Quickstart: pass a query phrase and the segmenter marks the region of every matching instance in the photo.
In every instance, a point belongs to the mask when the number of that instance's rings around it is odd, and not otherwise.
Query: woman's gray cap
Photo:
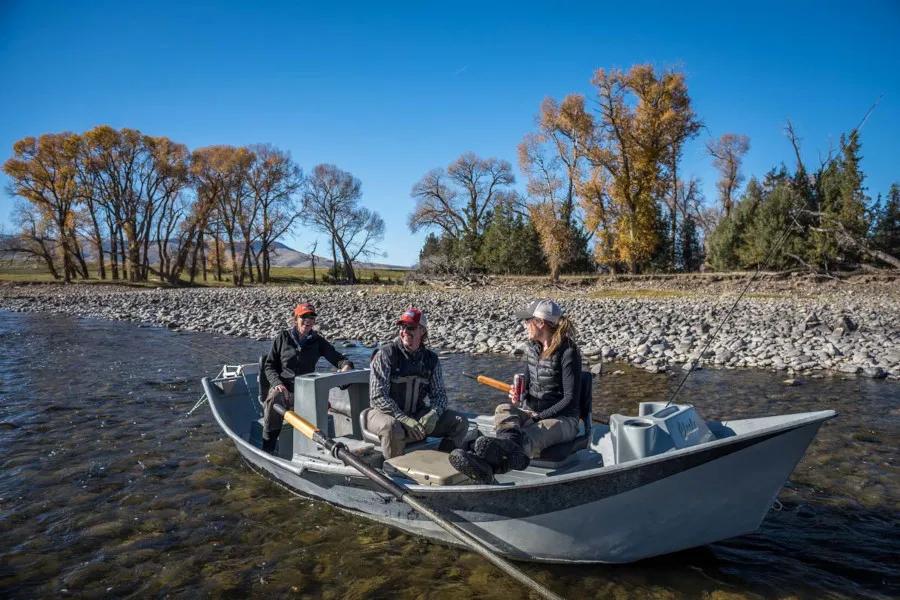
[[[516,318],[520,319],[539,318],[555,325],[563,315],[561,307],[555,302],[548,299],[531,301],[527,308],[516,313]]]

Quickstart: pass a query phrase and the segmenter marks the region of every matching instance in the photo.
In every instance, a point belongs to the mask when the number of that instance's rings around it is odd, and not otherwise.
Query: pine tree
[[[879,250],[895,257],[900,257],[900,184],[894,183],[891,187],[886,200],[883,204],[879,202],[877,207],[872,230],[872,242],[874,247]]]

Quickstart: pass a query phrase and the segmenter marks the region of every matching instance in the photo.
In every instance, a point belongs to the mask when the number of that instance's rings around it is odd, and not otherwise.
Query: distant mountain
[[[312,255],[298,251],[280,242],[275,242],[271,256],[271,265],[281,267],[312,267]],[[15,262],[33,260],[29,255],[15,253],[5,250],[15,240],[15,236],[0,234],[0,260],[10,260]],[[392,265],[382,263],[354,262],[355,268],[370,269],[381,269],[410,270],[411,267]],[[316,254],[315,263],[317,268],[327,269],[333,266],[333,260]],[[83,250],[87,261],[92,262],[96,261],[96,253],[93,244],[83,244]],[[158,254],[156,242],[151,240],[149,248],[149,258],[151,263],[158,263]],[[254,245],[255,252],[260,248],[258,243]]]

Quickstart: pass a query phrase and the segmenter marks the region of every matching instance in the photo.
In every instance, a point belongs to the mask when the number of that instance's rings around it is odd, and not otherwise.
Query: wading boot
[[[494,467],[495,473],[504,473],[510,470],[524,470],[529,466],[530,461],[521,444],[521,431],[517,430],[499,431],[496,438],[484,437],[477,439],[474,446],[474,453]]]
[[[489,463],[472,452],[456,449],[451,452],[449,456],[449,461],[454,468],[468,477],[477,483],[484,484],[489,484],[494,482],[494,469]]]
[[[275,436],[273,436],[268,439],[263,438],[262,443],[262,450],[270,454],[275,454],[277,447],[278,438]]]

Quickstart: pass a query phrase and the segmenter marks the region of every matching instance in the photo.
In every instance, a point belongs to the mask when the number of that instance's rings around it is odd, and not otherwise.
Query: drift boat
[[[612,415],[607,425],[591,422],[589,373],[581,400],[582,432],[574,442],[550,448],[526,470],[497,475],[493,485],[473,484],[454,470],[434,438],[409,447],[405,455],[385,461],[376,437],[362,427],[369,399],[369,370],[364,369],[340,373],[313,373],[295,378],[294,412],[402,486],[499,555],[516,560],[559,563],[624,563],[690,548],[756,531],[823,422],[836,416],[831,410],[728,421],[703,420],[692,405],[641,402],[636,416]],[[257,364],[224,367],[217,376],[201,380],[215,419],[250,467],[295,493],[319,498],[347,511],[431,539],[457,544],[458,540],[287,424],[273,455],[262,450],[261,398],[269,387]],[[493,435],[491,415],[470,415],[482,435]]]

